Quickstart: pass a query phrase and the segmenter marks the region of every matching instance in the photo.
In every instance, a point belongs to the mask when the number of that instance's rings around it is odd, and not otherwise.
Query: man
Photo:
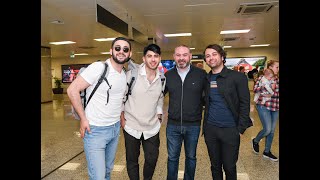
[[[204,137],[210,159],[211,165],[212,176],[214,180],[223,180],[222,166],[227,180],[237,180],[237,172],[236,165],[238,158],[240,142],[240,134],[243,134],[248,127],[252,126],[252,122],[249,116],[250,110],[250,96],[248,86],[248,81],[246,75],[240,72],[230,70],[224,65],[226,57],[226,52],[218,44],[213,44],[207,46],[204,52],[205,61],[211,69],[207,76],[208,80],[207,86],[205,112],[203,126]]]
[[[173,56],[177,67],[171,69],[165,74],[166,78],[166,82],[165,93],[169,92],[169,100],[168,119],[166,131],[168,156],[167,173],[167,180],[177,180],[180,154],[181,150],[182,142],[184,142],[185,154],[185,162],[184,179],[189,180],[194,179],[196,166],[196,152],[200,131],[200,127],[202,118],[203,100],[203,93],[206,86],[206,73],[204,70],[190,64],[192,56],[189,46],[181,45],[176,47]]]
[[[159,153],[160,140],[159,137],[159,132],[161,125],[163,110],[163,101],[162,84],[158,68],[161,58],[161,51],[159,46],[155,44],[150,44],[144,48],[143,55],[143,62],[138,69],[138,73],[135,84],[124,106],[124,110],[121,114],[121,124],[123,130],[125,141],[127,170],[130,180],[139,180],[139,166],[140,144],[142,143],[145,159],[143,171],[143,180],[151,180],[155,169]],[[131,75],[132,71],[127,71],[127,81],[131,81]]]
[[[256,65],[255,68],[248,72],[248,78],[253,79],[254,77],[252,76],[256,73],[258,73],[259,65]]]
[[[72,82],[67,90],[67,93],[73,106],[80,116],[80,134],[83,139],[88,169],[88,173],[90,180],[99,180],[103,179],[108,180],[110,179],[110,174],[113,168],[116,151],[117,147],[120,128],[120,120],[121,108],[126,87],[126,76],[123,69],[124,63],[128,61],[132,55],[131,48],[131,44],[129,40],[123,37],[119,37],[113,40],[110,51],[111,57],[104,62],[107,63],[110,70],[107,78],[107,82],[103,81],[84,110],[81,103],[80,92],[86,88],[87,92],[87,99],[100,78],[105,66],[103,62],[95,62],[90,65]]]

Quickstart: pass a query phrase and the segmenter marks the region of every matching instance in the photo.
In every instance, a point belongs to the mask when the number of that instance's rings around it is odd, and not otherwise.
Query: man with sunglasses
[[[125,140],[127,170],[130,180],[139,180],[139,164],[140,146],[142,142],[145,160],[143,170],[143,180],[151,180],[153,176],[159,154],[159,148],[160,144],[159,131],[161,126],[163,110],[163,102],[162,83],[160,73],[158,67],[161,60],[161,51],[159,46],[155,44],[150,44],[144,48],[143,55],[143,63],[138,68],[136,83],[132,91],[132,93],[128,98],[124,106],[124,110],[121,115],[121,125],[123,128],[123,132]],[[132,71],[127,71],[127,81],[131,80],[131,75]]]
[[[118,37],[113,40],[110,51],[111,57],[104,62],[95,62],[91,64],[72,82],[67,90],[68,95],[72,105],[78,113],[80,117],[80,133],[84,143],[84,150],[87,162],[89,179],[92,180],[110,179],[110,174],[113,168],[120,130],[120,120],[121,108],[126,87],[126,75],[123,69],[124,63],[128,61],[132,55],[131,48],[131,44],[129,40],[123,37]],[[105,63],[107,63],[109,69],[109,73],[105,80],[101,83],[84,110],[81,103],[80,92],[86,88],[88,98],[98,81],[105,67]]]

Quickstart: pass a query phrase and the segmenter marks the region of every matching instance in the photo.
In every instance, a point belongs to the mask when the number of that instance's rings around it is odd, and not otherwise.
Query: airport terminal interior
[[[190,0],[142,0],[136,1],[124,0],[41,0],[41,180],[89,180],[83,144],[79,131],[80,125],[71,115],[71,104],[66,91],[76,74],[75,70],[99,60],[104,61],[110,57],[111,41],[120,36],[128,38],[131,43],[132,59],[138,64],[142,63],[143,48],[149,44],[154,43],[161,47],[161,66],[168,64],[173,65],[173,55],[175,47],[182,45],[188,46],[192,54],[192,65],[201,65],[208,73],[210,69],[203,59],[203,50],[210,44],[220,44],[227,53],[226,66],[231,69],[235,67],[244,66],[247,73],[259,63],[261,69],[265,67],[267,60],[279,60],[279,1],[263,0]],[[237,172],[238,180],[279,180],[279,164],[281,160],[279,153],[279,120],[277,125],[271,151],[280,160],[275,162],[263,157],[262,152],[264,148],[265,139],[260,140],[260,154],[254,154],[252,147],[251,140],[262,128],[260,120],[253,101],[253,79],[248,79],[248,85],[251,95],[251,101],[250,116],[254,125],[246,130],[241,138],[239,158],[237,164]],[[167,173],[167,162],[166,131],[168,100],[168,94],[164,100],[164,116],[160,131],[160,152],[153,179],[158,180],[165,180]],[[197,150],[197,160],[195,180],[212,180],[210,162],[204,137],[200,135]],[[110,178],[114,180],[129,180],[126,168],[124,137],[121,129],[114,167]],[[185,160],[184,150],[182,147],[180,158],[178,179],[183,179]],[[139,159],[141,178],[144,161],[142,149]]]
[[[83,142],[79,135],[79,122],[72,117],[71,112],[71,107],[70,102],[66,94],[55,94],[52,102],[42,103],[41,106],[41,179],[48,180],[84,180],[88,179],[87,166],[85,156],[83,149]],[[263,157],[261,150],[258,155],[253,152],[251,144],[251,140],[261,129],[261,125],[253,100],[250,105],[252,105],[250,115],[253,121],[253,126],[247,129],[241,137],[239,159],[237,163],[237,170],[238,180],[275,180],[279,179],[279,162],[282,159],[279,156],[279,125],[277,124],[275,135],[271,150],[273,154],[280,159],[276,162],[272,161]],[[210,167],[210,162],[203,136],[200,136],[197,151],[197,163],[195,177],[196,180],[208,180],[212,179]],[[167,153],[165,132],[167,115],[165,110],[164,119],[160,131],[160,151],[158,160],[153,178],[155,180],[165,180],[167,171]],[[125,150],[123,132],[121,131],[115,161],[114,168],[111,175],[111,179],[118,180],[129,180],[126,169]],[[178,179],[182,179],[184,170],[184,150],[182,147],[179,165]],[[142,177],[142,169],[144,161],[142,148],[139,160],[140,170],[140,177]],[[251,95],[251,99],[253,98],[252,85],[253,81],[249,80],[249,87]],[[168,108],[168,95],[165,99],[164,109]],[[260,149],[264,149],[264,138],[260,143]]]

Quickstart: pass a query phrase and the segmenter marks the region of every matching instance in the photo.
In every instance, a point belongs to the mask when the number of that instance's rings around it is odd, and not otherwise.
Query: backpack
[[[94,94],[97,89],[103,81],[104,80],[105,80],[109,87],[110,89],[111,87],[106,77],[108,76],[109,72],[108,64],[106,63],[104,63],[105,67],[104,70],[99,79],[98,82],[92,91],[88,99],[88,102],[86,99],[86,89],[85,89],[80,92],[81,102],[84,110]],[[71,112],[72,114],[76,120],[80,120],[80,118],[78,114],[72,105],[71,106]],[[82,67],[79,71],[77,75],[77,76],[83,72],[86,68],[87,67]]]
[[[137,81],[135,81],[138,75],[138,72],[139,64],[134,63],[131,59],[129,62],[128,60],[128,70],[131,70],[131,77],[129,82],[127,82],[128,90],[125,96],[126,96],[126,98],[124,102],[124,105],[128,99],[128,96],[132,94],[132,90],[136,82]],[[162,92],[164,96],[165,82],[166,84],[166,76],[165,78],[164,73],[160,72],[160,76],[162,87]]]

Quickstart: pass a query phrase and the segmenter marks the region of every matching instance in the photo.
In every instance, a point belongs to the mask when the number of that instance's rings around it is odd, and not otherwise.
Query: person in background
[[[274,75],[273,70],[268,68],[264,70],[264,72],[263,77],[261,79],[259,83],[259,85],[262,89],[261,93],[260,91],[256,93],[255,92],[254,98],[254,102],[257,102],[259,97],[262,96],[262,100],[261,103],[264,104],[265,102],[266,101],[271,99],[271,95],[273,95],[274,94],[275,84],[273,81]]]
[[[203,69],[203,63],[200,63],[200,62],[195,65],[201,69]]]
[[[132,93],[128,98],[124,105],[124,110],[121,114],[121,126],[123,130],[125,141],[127,170],[130,180],[139,180],[139,164],[140,146],[142,142],[145,160],[143,170],[143,180],[151,180],[153,176],[159,153],[160,140],[159,135],[159,131],[161,126],[163,110],[163,99],[162,84],[158,67],[161,59],[161,51],[159,46],[155,44],[150,44],[144,48],[143,55],[143,62],[139,67],[135,85],[133,88]],[[131,71],[127,71],[127,81],[131,80]]]
[[[258,73],[259,69],[259,65],[256,65],[254,69],[251,70],[252,74],[257,73]]]
[[[250,110],[250,95],[248,85],[248,80],[245,74],[229,69],[224,65],[227,54],[219,44],[210,44],[205,48],[204,53],[205,61],[211,69],[207,76],[207,84],[205,112],[203,126],[203,132],[205,141],[210,159],[211,165],[212,178],[215,180],[223,180],[223,168],[227,180],[237,180],[237,168],[236,164],[238,160],[240,143],[240,135],[244,133],[246,129],[253,125],[249,116]]]
[[[255,138],[252,139],[252,144],[253,152],[257,154],[259,153],[259,143],[261,139],[265,137],[265,147],[263,153],[263,157],[267,158],[273,161],[278,161],[277,157],[271,153],[271,148],[273,140],[275,130],[279,114],[279,76],[278,78],[279,70],[279,62],[274,60],[267,61],[267,68],[271,69],[275,73],[274,83],[275,89],[274,87],[274,92],[270,100],[266,100],[264,103],[263,96],[264,95],[260,95],[256,102],[256,106],[258,113],[263,129],[257,134]],[[263,87],[259,85],[261,80],[263,76],[260,76],[255,84],[254,89],[253,88],[254,93],[258,93],[263,91]]]
[[[200,131],[202,117],[203,103],[203,95],[206,85],[206,71],[190,64],[190,60],[192,59],[192,54],[188,46],[184,45],[180,45],[175,48],[173,56],[176,66],[165,73],[166,79],[165,93],[169,93],[168,121],[167,124],[166,133],[168,157],[167,170],[167,180],[178,180],[178,175],[179,161],[182,144],[184,141],[185,158],[184,180],[193,180],[195,176],[196,163],[197,161],[196,152]]]
[[[122,37],[118,37],[112,41],[110,52],[111,57],[105,61],[110,69],[107,79],[112,88],[109,88],[108,84],[104,80],[94,94],[84,110],[81,103],[80,92],[85,89],[87,90],[87,100],[98,81],[105,67],[104,63],[99,62],[95,62],[89,65],[70,85],[67,90],[67,93],[72,105],[78,113],[80,117],[80,133],[84,143],[84,151],[86,156],[89,179],[92,180],[110,180],[110,174],[113,168],[120,130],[120,116],[123,99],[126,88],[126,75],[123,69],[124,63],[128,61],[132,55],[131,48],[131,42],[127,39]]]
[[[245,67],[244,66],[240,66],[239,68],[239,72],[246,74],[245,73]]]
[[[238,71],[239,66],[238,68],[238,66],[234,66],[232,69],[235,71]]]

